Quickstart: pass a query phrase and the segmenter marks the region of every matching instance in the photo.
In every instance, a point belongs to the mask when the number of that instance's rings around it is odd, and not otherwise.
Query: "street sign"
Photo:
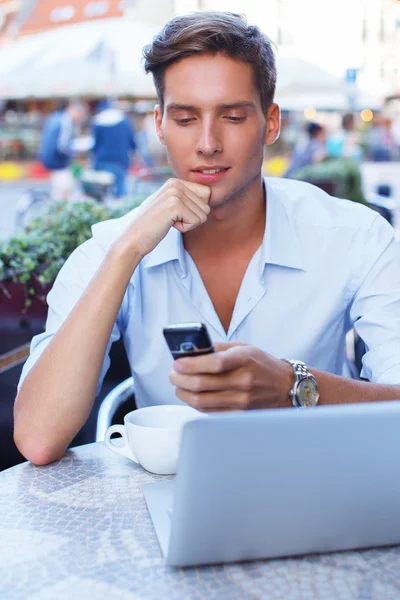
[[[353,85],[356,83],[359,71],[359,69],[355,68],[348,68],[347,70],[346,68],[345,80],[346,84]]]

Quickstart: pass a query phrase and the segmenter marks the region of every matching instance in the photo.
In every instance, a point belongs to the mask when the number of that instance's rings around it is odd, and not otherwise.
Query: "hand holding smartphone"
[[[205,325],[201,323],[182,323],[167,326],[163,329],[163,333],[169,348],[174,359],[191,356],[197,356],[207,354],[214,352],[214,348],[209,334]]]
[[[208,354],[215,352],[212,342],[207,329],[205,325],[201,323],[183,323],[171,325],[163,329],[164,336],[167,342],[169,348],[174,359],[191,356],[196,356]],[[207,412],[222,412],[236,410],[234,407],[218,407]]]

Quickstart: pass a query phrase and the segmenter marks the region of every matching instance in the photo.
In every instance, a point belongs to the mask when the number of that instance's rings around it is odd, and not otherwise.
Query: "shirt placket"
[[[228,332],[228,340],[231,340],[243,322],[264,296],[266,292],[266,287],[263,270],[260,269],[261,248],[259,249],[252,258],[249,264],[239,290]]]
[[[186,278],[181,279],[182,284],[188,292],[192,302],[200,314],[203,320],[215,330],[222,340],[227,341],[231,340],[240,325],[261,299],[264,295],[266,290],[263,278],[260,278],[260,271],[259,267],[260,259],[260,250],[258,250],[251,260],[244,277],[237,297],[228,332],[225,331],[209,296],[195,264],[191,257],[187,253],[186,260],[189,267]]]

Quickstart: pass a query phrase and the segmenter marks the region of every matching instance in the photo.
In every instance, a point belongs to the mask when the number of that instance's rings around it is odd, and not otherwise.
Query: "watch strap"
[[[289,392],[292,401],[293,407],[303,407],[303,405],[300,401],[297,391],[299,382],[305,379],[311,379],[315,384],[318,387],[317,383],[314,376],[312,375],[303,361],[291,359],[281,359],[285,362],[291,365],[295,378],[294,384]]]

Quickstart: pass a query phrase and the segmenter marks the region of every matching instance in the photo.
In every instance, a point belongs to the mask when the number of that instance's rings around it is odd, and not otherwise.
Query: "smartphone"
[[[213,345],[205,325],[201,323],[183,323],[166,326],[163,330],[163,333],[169,348],[174,359],[190,356],[197,356],[207,354],[214,352]]]

